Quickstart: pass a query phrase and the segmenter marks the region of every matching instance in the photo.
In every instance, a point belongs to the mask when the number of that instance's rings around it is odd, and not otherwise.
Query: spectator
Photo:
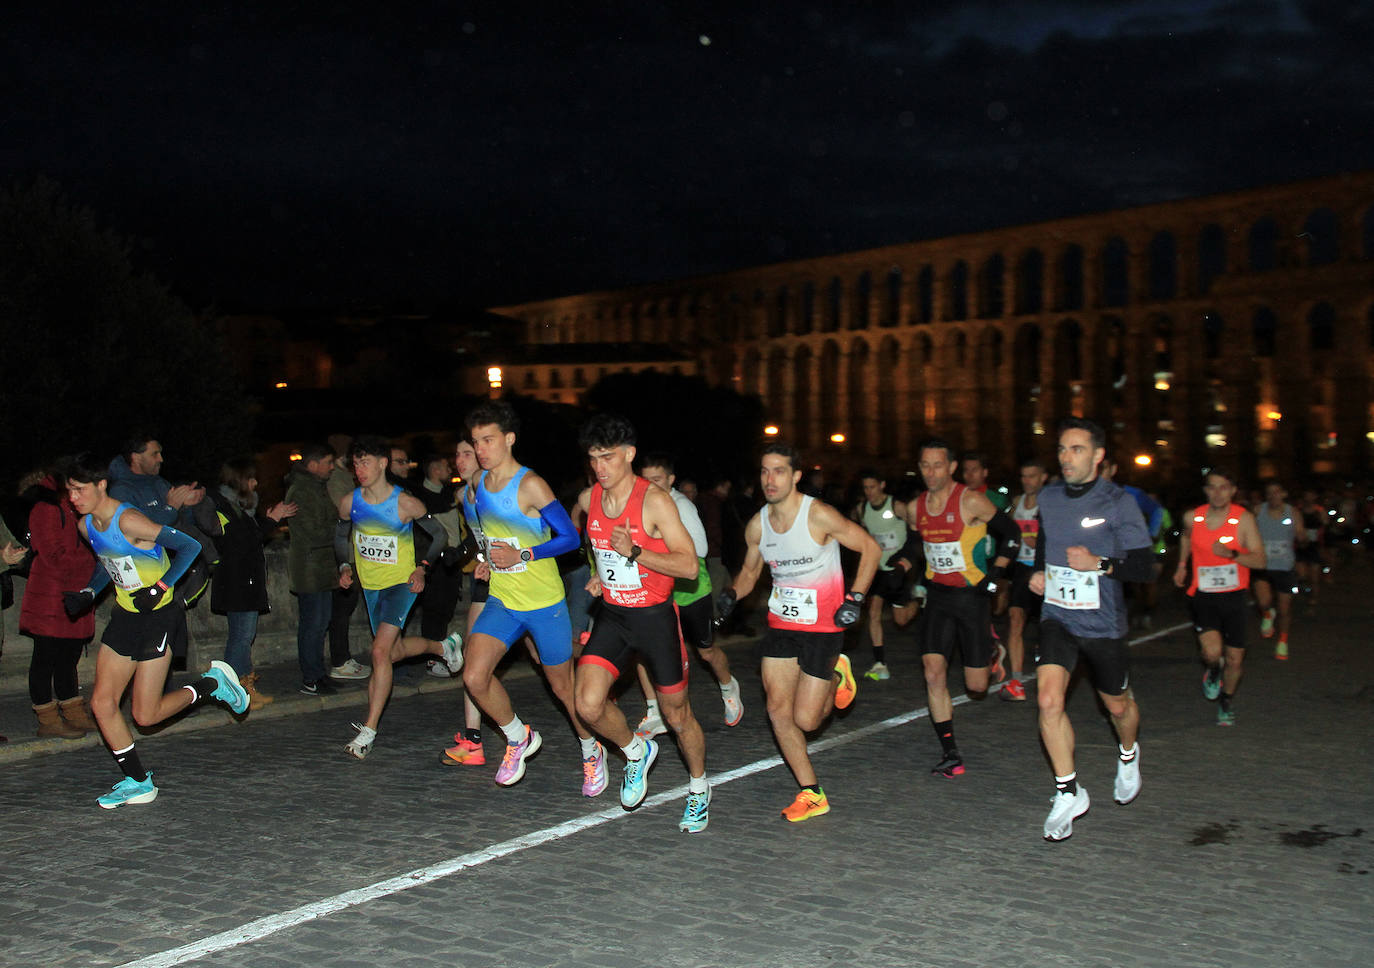
[[[18,543],[2,519],[0,519],[0,579],[8,581],[6,573],[12,567],[22,562],[27,554],[25,548]],[[0,653],[3,653],[4,631],[4,623],[0,620]],[[6,742],[8,738],[0,734],[0,742]]]
[[[322,644],[329,629],[334,591],[338,589],[338,578],[332,542],[337,518],[337,506],[328,493],[328,481],[334,469],[335,455],[326,444],[312,444],[303,449],[301,462],[287,477],[286,502],[298,509],[291,523],[288,566],[291,591],[296,595],[298,610],[298,657],[302,676],[301,693],[307,695],[329,694],[335,691],[328,679],[323,659]]]

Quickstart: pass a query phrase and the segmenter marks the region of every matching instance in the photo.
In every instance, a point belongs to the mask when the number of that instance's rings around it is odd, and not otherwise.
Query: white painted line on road
[[[615,806],[416,870],[254,921],[191,943],[127,963],[118,968],[170,968],[224,950],[247,944],[290,928],[375,900],[438,881],[460,872],[633,815]],[[930,715],[925,706],[852,731],[807,744],[811,755],[853,743]],[[781,756],[771,756],[710,777],[713,788],[783,765]],[[639,811],[686,797],[687,788],[685,784],[646,798]],[[1132,645],[1191,626],[1186,623],[1132,641]],[[951,698],[955,706],[969,702],[967,694]],[[1021,677],[1024,682],[1035,679],[1033,674]],[[1001,691],[999,685],[989,691]]]

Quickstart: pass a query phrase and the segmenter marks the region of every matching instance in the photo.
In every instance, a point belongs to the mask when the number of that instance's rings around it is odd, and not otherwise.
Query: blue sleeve
[[[87,584],[97,597],[111,581],[109,574],[103,565],[98,560],[92,574]]]
[[[567,511],[559,502],[555,500],[539,510],[541,520],[553,535],[550,539],[532,548],[533,558],[538,559],[554,557],[577,549],[581,543],[580,536]]]
[[[199,541],[189,535],[165,525],[156,538],[158,545],[174,553],[168,571],[161,577],[161,582],[168,587],[174,585],[186,572],[202,550]]]

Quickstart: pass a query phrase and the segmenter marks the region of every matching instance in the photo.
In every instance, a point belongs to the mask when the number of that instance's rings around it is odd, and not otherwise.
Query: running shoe
[[[644,715],[635,731],[636,735],[644,739],[648,739],[667,733],[667,728],[659,714]]]
[[[1052,807],[1045,821],[1043,830],[1045,839],[1054,842],[1066,840],[1072,835],[1073,821],[1087,812],[1090,806],[1088,792],[1080,784],[1076,794],[1058,791],[1051,801]]]
[[[542,745],[542,737],[526,724],[526,737],[522,742],[515,744],[508,744],[501,764],[498,768],[494,778],[498,785],[511,786],[519,782],[526,773],[526,760],[538,752]]]
[[[815,792],[804,789],[799,792],[791,805],[781,811],[781,816],[790,822],[799,822],[823,815],[829,812],[828,798],[822,789]]]
[[[205,676],[215,680],[217,684],[212,696],[226,705],[234,714],[241,714],[248,709],[250,702],[249,694],[240,683],[237,675],[231,666],[221,660],[213,660]]]
[[[1022,702],[1026,701],[1026,692],[1024,686],[1019,679],[1011,678],[1004,683],[1000,692],[1001,699],[1005,701],[1013,701]]]
[[[153,783],[151,770],[143,781],[137,781],[129,777],[124,778],[112,788],[110,792],[96,799],[99,806],[105,809],[114,809],[125,804],[138,804],[151,803],[158,795],[158,789]]]
[[[1220,694],[1222,685],[1221,666],[1210,667],[1205,671],[1202,683],[1203,697],[1208,700],[1216,700]]]
[[[352,726],[359,731],[356,736],[345,748],[349,754],[360,760],[365,758],[371,750],[376,736],[376,730],[353,722]]]
[[[651,739],[644,739],[645,753],[640,759],[626,761],[621,789],[621,803],[624,808],[633,809],[643,801],[647,792],[647,776],[658,755],[659,745]]]
[[[330,684],[327,680],[322,680],[324,679],[311,682],[303,682],[297,691],[303,695],[312,696],[320,696],[333,695],[337,694],[337,689]]]
[[[426,665],[426,671],[429,676],[446,680],[452,678],[452,674],[448,666],[443,660],[435,659],[430,659]]]
[[[461,672],[463,665],[463,654],[461,650],[463,641],[461,634],[455,631],[442,640],[442,652],[444,661],[450,674],[455,675]]]
[[[1275,645],[1274,658],[1281,661],[1287,661],[1289,657],[1288,644],[1286,641],[1281,640]]]
[[[352,658],[350,658],[342,664],[331,668],[330,677],[335,679],[348,680],[363,680],[369,678],[371,672],[370,668],[362,665]]]
[[[1224,709],[1219,706],[1217,712],[1217,718],[1216,722],[1217,726],[1232,727],[1236,724],[1236,716],[1234,711],[1229,709]]]
[[[890,679],[890,673],[888,668],[883,662],[876,662],[865,672],[864,677],[873,681],[885,681]]]
[[[1119,758],[1114,787],[1114,801],[1121,805],[1129,804],[1139,795],[1142,784],[1140,773],[1140,766],[1141,748],[1137,742],[1133,759],[1128,762]]]
[[[995,653],[989,671],[989,683],[994,685],[1001,682],[1006,676],[1004,662],[1007,656],[1007,650],[1000,640],[997,639]]]
[[[933,775],[951,778],[964,774],[965,770],[964,762],[961,757],[956,751],[945,756],[931,771]]]
[[[1264,638],[1269,638],[1273,636],[1275,623],[1276,612],[1272,608],[1265,611],[1261,617],[1260,628],[1260,635]]]
[[[711,793],[709,788],[703,793],[695,793],[689,792],[682,819],[679,825],[681,832],[696,833],[705,830],[709,823],[709,806],[711,798]]]
[[[838,658],[834,671],[839,677],[834,698],[834,705],[836,709],[842,710],[848,708],[854,701],[857,691],[857,683],[853,675],[851,663],[847,655],[841,654]]]
[[[598,741],[595,751],[592,756],[583,759],[584,781],[582,787],[582,794],[586,797],[595,797],[605,790],[608,782],[607,776],[606,755],[604,747]]]
[[[741,687],[738,680],[732,677],[730,683],[720,687],[724,706],[724,721],[728,728],[738,725],[742,718],[744,711],[741,695]]]
[[[486,764],[483,745],[479,742],[472,742],[459,734],[456,738],[456,745],[445,750],[441,762],[446,765],[480,766]]]

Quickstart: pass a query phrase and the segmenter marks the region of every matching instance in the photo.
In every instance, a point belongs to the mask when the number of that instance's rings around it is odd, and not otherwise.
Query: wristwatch
[[[1108,557],[1100,557],[1098,561],[1098,565],[1097,569],[1098,573],[1105,576],[1110,574],[1112,563],[1111,559]]]
[[[626,557],[627,562],[634,563],[643,550],[642,546],[634,545],[631,554]]]
[[[534,560],[533,551],[529,548],[521,548],[519,554],[520,560],[524,562],[530,562]]]

